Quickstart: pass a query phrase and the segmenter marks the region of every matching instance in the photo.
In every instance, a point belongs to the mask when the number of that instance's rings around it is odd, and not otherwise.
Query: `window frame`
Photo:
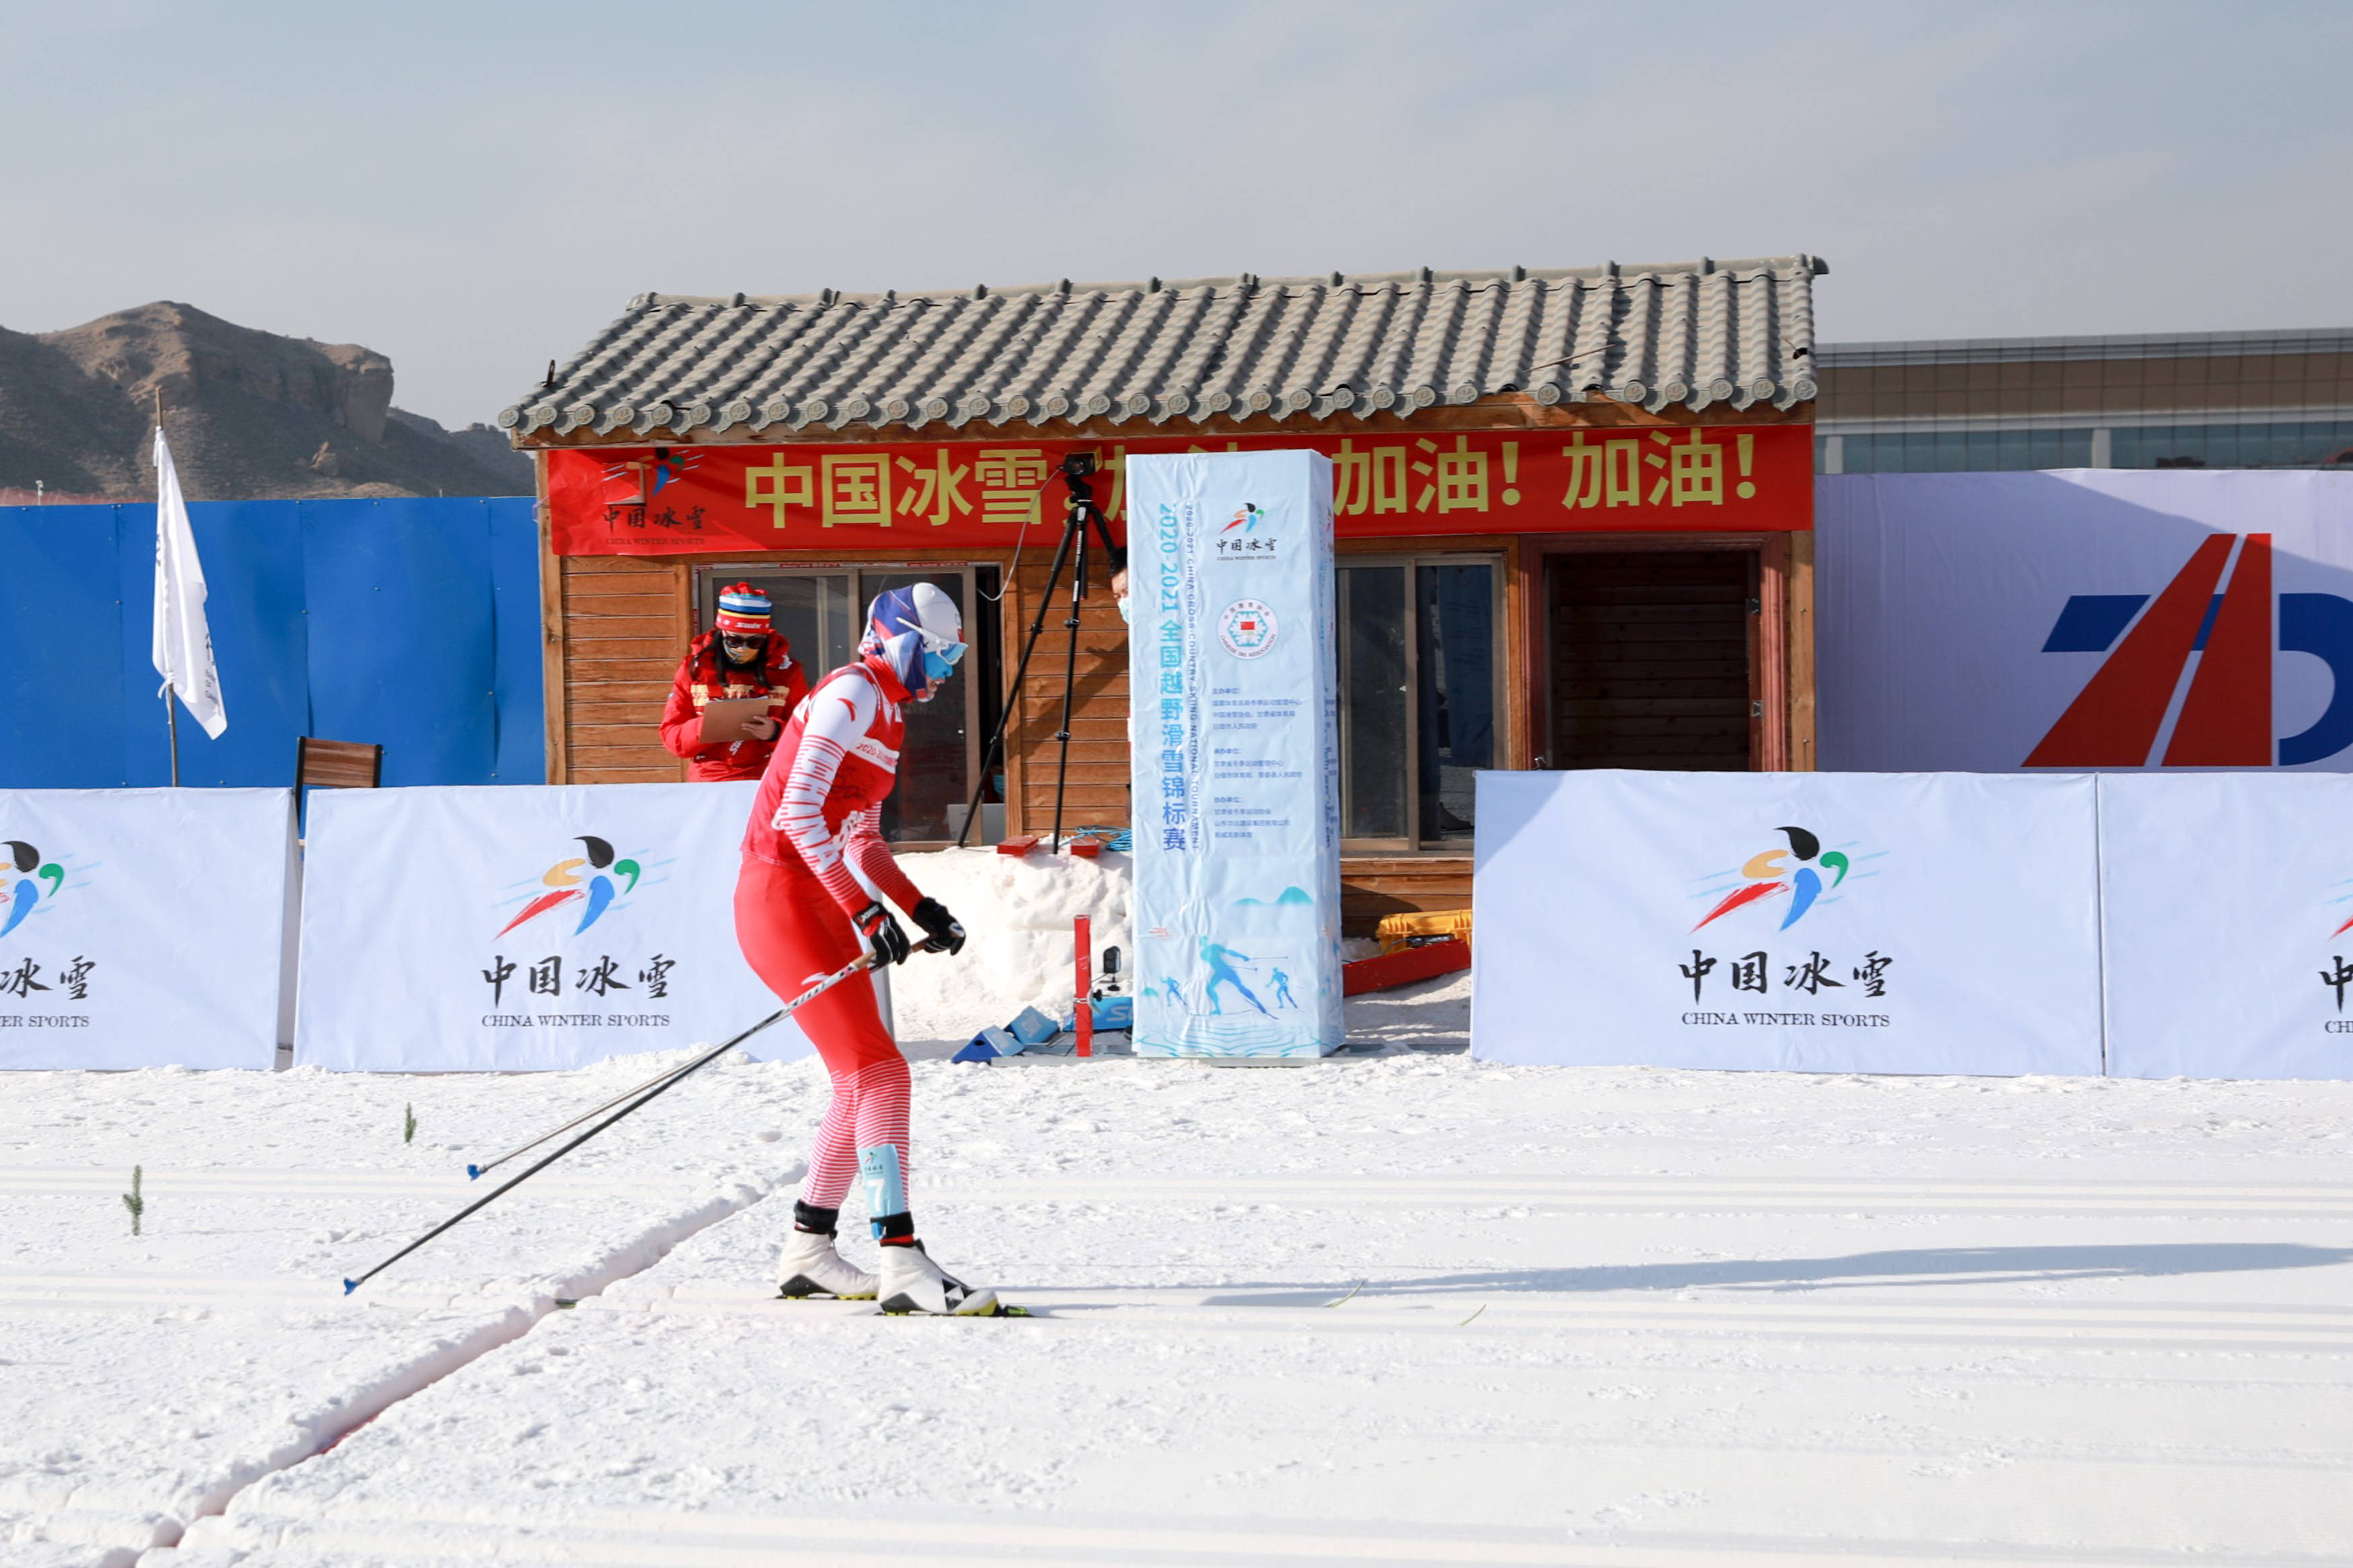
[[[1506,666],[1509,552],[1499,549],[1401,550],[1377,549],[1342,551],[1335,560],[1335,571],[1366,567],[1397,567],[1407,572],[1405,601],[1409,620],[1405,639],[1405,677],[1409,698],[1404,757],[1406,835],[1392,837],[1342,837],[1339,847],[1343,855],[1471,854],[1471,844],[1460,839],[1424,839],[1419,831],[1423,820],[1420,754],[1420,605],[1419,570],[1425,566],[1486,566],[1491,574],[1490,622],[1490,667],[1493,673],[1493,704],[1498,752],[1505,752],[1510,680]],[[1339,703],[1338,742],[1341,757],[1340,785],[1346,789],[1349,735],[1345,703]],[[1335,645],[1340,628],[1335,583]],[[1345,823],[1346,805],[1344,797],[1339,809]]]
[[[693,634],[699,637],[713,626],[718,591],[730,581],[759,577],[848,577],[852,633],[859,631],[872,594],[866,586],[868,578],[955,575],[959,580],[958,605],[968,642],[978,651],[976,613],[982,601],[977,582],[981,570],[1005,571],[994,561],[745,561],[694,563],[690,585]],[[987,706],[980,688],[980,661],[968,659],[973,668],[962,673],[974,684],[966,698],[964,798],[968,801],[972,786],[981,774]],[[953,838],[893,840],[893,847],[913,849],[945,847]],[[812,686],[828,671],[811,668],[807,676]]]

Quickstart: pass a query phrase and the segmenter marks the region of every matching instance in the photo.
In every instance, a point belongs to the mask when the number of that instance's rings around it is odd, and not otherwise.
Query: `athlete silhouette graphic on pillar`
[[[1222,1006],[1217,990],[1222,984],[1230,984],[1260,1014],[1271,1017],[1271,1014],[1243,982],[1229,962],[1246,963],[1254,962],[1250,956],[1222,946],[1204,936],[1200,941],[1200,958],[1210,969],[1209,978],[1205,987],[1205,994],[1210,1005],[1213,1016],[1222,1016]]]

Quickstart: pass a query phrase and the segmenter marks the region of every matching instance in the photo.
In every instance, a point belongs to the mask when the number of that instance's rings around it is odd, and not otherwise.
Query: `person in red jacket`
[[[925,932],[925,946],[952,955],[964,946],[965,931],[944,906],[914,888],[879,835],[879,807],[893,785],[903,733],[902,703],[930,700],[965,650],[955,601],[933,584],[887,591],[874,601],[859,660],[829,674],[793,716],[763,780],[747,826],[733,910],[739,943],[751,968],[779,998],[790,998],[870,949],[877,963],[905,962],[911,942],[881,899],[892,900]],[[817,1138],[777,1277],[781,1295],[880,1300],[882,1311],[988,1316],[998,1310],[995,1294],[942,1271],[917,1240],[907,1197],[910,1073],[867,984],[839,984],[802,1007],[795,1020],[820,1055],[832,1079],[832,1097]],[[879,1278],[843,1260],[836,1248],[837,1213],[853,1178],[860,1179],[873,1235],[881,1243]]]
[[[783,725],[807,692],[803,668],[791,658],[788,639],[770,629],[771,602],[765,594],[744,582],[722,589],[714,629],[694,639],[678,670],[660,726],[664,745],[674,754],[690,761],[689,779],[699,782],[759,779],[764,773]],[[704,744],[701,738],[702,707],[712,700],[764,697],[769,701],[769,714],[753,721],[756,738]]]

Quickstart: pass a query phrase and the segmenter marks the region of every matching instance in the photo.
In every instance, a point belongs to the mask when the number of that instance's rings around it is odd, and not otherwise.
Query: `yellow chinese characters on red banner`
[[[1125,539],[1125,460],[1141,453],[1314,448],[1334,461],[1335,525],[1342,537],[1623,531],[1781,531],[1812,527],[1811,426],[1788,425],[1538,432],[1280,436],[1201,441],[1175,437],[1112,442],[902,442],[835,446],[792,444],[560,450],[549,454],[548,486],[554,546],[560,554],[650,554],[755,551],[1004,546],[1041,525],[1059,526],[1068,498],[1059,477],[1066,455],[1088,451],[1097,458],[1096,499]]]

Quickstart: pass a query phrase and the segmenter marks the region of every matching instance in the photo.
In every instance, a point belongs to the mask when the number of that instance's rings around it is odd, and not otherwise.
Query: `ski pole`
[[[619,1095],[486,1163],[466,1165],[466,1171],[470,1181],[546,1142],[582,1122],[654,1088],[666,1079],[692,1069],[691,1065],[668,1068]],[[928,940],[918,945],[920,951],[937,951],[934,943]],[[754,1027],[763,1029],[776,1019],[772,1018]]]
[[[565,1155],[754,1035],[776,1024],[814,998],[845,980],[873,966],[872,953],[864,953],[824,977],[773,1014],[662,1079],[649,1091],[567,1142],[355,1279],[345,1279],[343,1283],[347,1297],[368,1279],[445,1232]]]
[[[484,1164],[469,1163],[466,1168],[470,1182],[520,1155],[544,1143],[574,1127],[660,1084],[662,1080],[687,1070],[685,1066],[667,1068],[630,1089]],[[780,1013],[754,1028],[763,1028],[784,1015]]]

